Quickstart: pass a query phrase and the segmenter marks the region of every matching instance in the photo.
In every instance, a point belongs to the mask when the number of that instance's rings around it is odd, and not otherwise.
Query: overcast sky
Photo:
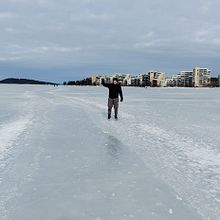
[[[215,75],[220,74],[220,16],[219,12],[220,0],[187,0],[183,1],[171,0],[53,0],[0,0],[0,78],[12,77],[24,77],[54,81],[61,81],[81,78],[94,73],[110,73],[114,72],[137,73],[143,73],[153,69],[159,71],[164,71],[171,75],[181,70],[189,70],[196,66],[209,67]]]

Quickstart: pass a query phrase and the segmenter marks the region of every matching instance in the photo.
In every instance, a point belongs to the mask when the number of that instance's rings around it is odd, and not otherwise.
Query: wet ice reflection
[[[122,143],[116,138],[114,136],[108,135],[107,138],[106,148],[108,155],[109,155],[113,158],[115,159],[119,159],[121,154],[122,154]]]

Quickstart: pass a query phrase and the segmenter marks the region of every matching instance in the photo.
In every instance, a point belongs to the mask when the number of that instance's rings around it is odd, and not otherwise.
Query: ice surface
[[[107,90],[102,87],[83,87],[19,86],[1,85],[0,91],[0,219],[11,220],[48,220],[52,219],[67,220],[77,219],[116,220],[135,219],[139,220],[170,219],[186,220],[191,219],[218,220],[220,215],[220,114],[220,90],[216,89],[138,88],[124,88],[124,101],[120,106],[118,121],[113,120],[107,121],[106,114]]]

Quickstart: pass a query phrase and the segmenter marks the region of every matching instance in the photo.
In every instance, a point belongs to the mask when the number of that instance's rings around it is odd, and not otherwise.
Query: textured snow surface
[[[76,220],[125,220],[129,219],[144,220],[165,220],[170,219],[187,220],[191,219],[218,220],[220,215],[220,89],[140,88],[124,88],[124,102],[120,104],[119,115],[119,120],[107,120],[107,89],[102,87],[82,87],[20,86],[0,85],[0,219],[5,220]]]

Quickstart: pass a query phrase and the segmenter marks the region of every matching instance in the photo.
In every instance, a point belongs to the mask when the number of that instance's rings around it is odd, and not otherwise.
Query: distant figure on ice
[[[108,105],[108,119],[112,118],[111,117],[111,113],[113,105],[114,107],[115,119],[118,119],[118,115],[119,99],[119,94],[121,103],[123,100],[123,96],[121,86],[118,82],[118,80],[117,78],[113,78],[113,83],[109,84],[106,84],[103,78],[102,81],[102,85],[108,88],[109,88],[109,92]]]

